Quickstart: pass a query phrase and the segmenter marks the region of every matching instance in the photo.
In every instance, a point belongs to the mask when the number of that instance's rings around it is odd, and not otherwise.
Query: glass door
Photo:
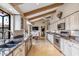
[[[10,38],[10,32],[7,32],[8,30],[10,30],[10,15],[3,11],[2,10],[0,10],[0,39],[3,39],[5,37],[5,39],[9,39]],[[6,32],[6,33],[5,32]]]
[[[5,34],[5,38],[8,39],[9,37],[9,32],[7,32],[5,31],[8,31],[9,29],[9,16],[4,16],[4,17],[3,21],[4,20],[3,24],[4,28],[3,29],[5,33],[3,34]]]
[[[0,39],[2,39],[2,16],[0,16]]]

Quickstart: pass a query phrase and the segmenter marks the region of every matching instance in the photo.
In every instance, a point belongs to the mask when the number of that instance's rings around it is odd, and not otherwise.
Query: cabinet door
[[[16,48],[13,52],[13,56],[19,56],[21,52],[20,53],[19,48]]]
[[[25,43],[24,43],[19,47],[21,54],[19,55],[24,56],[25,56]]]
[[[28,53],[28,43],[26,42],[25,48],[25,52],[26,54],[25,55],[29,54]]]
[[[25,43],[22,44],[22,45],[17,48],[13,51],[13,56],[24,56],[25,54]]]
[[[79,12],[76,13],[70,16],[70,22],[71,30],[79,30]]]
[[[79,56],[79,47],[73,45],[72,48],[72,56]]]
[[[60,48],[63,54],[64,50],[64,38],[60,38]]]
[[[65,26],[66,30],[71,30],[70,25],[70,17],[66,17],[68,18],[65,18]]]
[[[52,44],[54,41],[54,39],[53,36],[54,38],[53,34],[48,34],[48,39]]]
[[[29,51],[32,45],[32,42],[30,38],[28,40],[28,49]]]
[[[72,51],[71,46],[68,41],[64,41],[64,54],[67,56],[71,56],[72,55]]]
[[[47,34],[47,39],[50,40],[50,34]]]
[[[52,33],[51,38],[52,45],[54,42],[54,35]]]

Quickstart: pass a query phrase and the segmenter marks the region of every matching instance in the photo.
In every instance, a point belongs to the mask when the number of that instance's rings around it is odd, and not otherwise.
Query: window
[[[5,12],[2,10],[0,10],[0,39],[3,39],[5,35],[5,38],[10,38],[10,32],[7,32],[5,31],[10,30],[10,15]],[[5,32],[7,33],[4,33]]]

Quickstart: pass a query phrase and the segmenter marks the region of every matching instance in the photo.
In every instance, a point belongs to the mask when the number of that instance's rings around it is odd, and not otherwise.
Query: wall
[[[50,21],[50,26],[49,30],[52,31],[57,31],[58,29],[57,28],[57,24],[64,22],[68,23],[66,25],[70,27],[72,26],[68,24],[69,20],[71,19],[70,23],[73,21],[71,20],[75,18],[74,15],[69,18],[68,17],[63,19],[59,19],[57,16],[57,15],[61,10],[63,13],[62,18],[67,16],[73,13],[74,12],[79,10],[79,4],[75,3],[66,3],[60,7],[56,10],[56,13],[51,16],[53,17]],[[74,21],[72,24],[73,25]],[[77,21],[78,21],[78,20],[77,19]],[[73,27],[74,27],[75,26],[73,26]],[[73,29],[72,28],[72,30],[73,30]]]
[[[45,26],[45,32],[47,29],[47,24],[46,23],[42,23],[46,21],[42,19],[42,20],[34,22],[35,23],[31,26],[38,26],[39,28],[40,36],[41,34],[41,26]]]
[[[66,3],[58,9],[57,12],[60,11],[64,12],[63,13],[63,16],[61,17],[64,17],[74,12],[79,10],[79,3]]]
[[[19,15],[15,15],[15,30],[21,30],[21,16]]]

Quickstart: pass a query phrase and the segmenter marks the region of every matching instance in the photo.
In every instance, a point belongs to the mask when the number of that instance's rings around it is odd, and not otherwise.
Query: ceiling
[[[41,18],[50,14],[51,14],[55,13],[53,12],[57,10],[55,9],[57,9],[62,5],[64,4],[62,3],[26,3],[22,4],[17,4],[19,5],[15,4],[16,5],[17,5],[25,17],[26,18],[30,20],[34,20],[40,18]]]
[[[25,4],[20,4],[18,5],[22,11],[23,13],[31,11],[45,6],[51,5],[51,3],[23,3]]]
[[[1,9],[2,9],[7,12],[13,14],[21,14],[13,8],[10,4],[6,3],[0,3],[0,5]]]
[[[56,10],[57,9],[62,5],[64,4],[62,3],[9,3],[11,4],[7,3],[4,3],[0,4],[1,7],[5,7],[3,8],[5,9],[12,13],[13,14],[22,14],[22,16],[26,19],[30,20],[34,20],[41,19],[41,18],[46,16],[49,15],[53,14]],[[6,8],[6,6],[7,6],[7,7]]]

